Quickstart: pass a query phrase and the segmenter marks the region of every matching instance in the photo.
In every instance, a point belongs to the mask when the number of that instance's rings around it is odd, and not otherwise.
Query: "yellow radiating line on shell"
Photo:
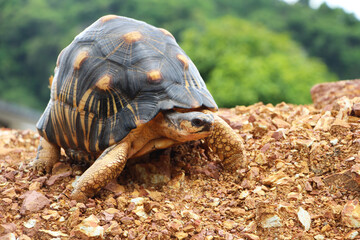
[[[77,93],[77,88],[78,76],[77,78],[76,76],[74,85],[73,98],[73,106],[74,108],[77,107],[76,99]]]

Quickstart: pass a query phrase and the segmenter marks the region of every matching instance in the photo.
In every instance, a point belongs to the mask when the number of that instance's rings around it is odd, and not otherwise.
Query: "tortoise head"
[[[190,141],[200,139],[209,136],[213,128],[214,120],[214,116],[210,113],[204,113],[200,111],[180,112],[172,110],[170,111],[163,112],[164,120],[161,125],[162,130],[162,134],[166,137],[177,141],[182,142]]]

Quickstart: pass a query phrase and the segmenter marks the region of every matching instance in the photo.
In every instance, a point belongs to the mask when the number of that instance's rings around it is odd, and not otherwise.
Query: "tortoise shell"
[[[144,22],[118,16],[109,15],[101,18],[83,31],[59,54],[51,86],[51,97],[46,109],[37,124],[40,135],[49,141],[66,149],[78,149],[93,153],[100,152],[125,138],[132,129],[153,119],[159,112],[177,108],[192,109],[203,108],[215,111],[217,106],[194,64],[176,42],[174,38],[168,31],[154,27]]]

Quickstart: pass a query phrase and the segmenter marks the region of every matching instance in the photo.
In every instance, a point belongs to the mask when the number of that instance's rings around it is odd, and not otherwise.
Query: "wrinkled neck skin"
[[[158,149],[162,149],[166,148],[189,141],[201,139],[210,135],[212,128],[213,118],[212,113],[208,111],[205,113],[195,111],[192,115],[185,113],[190,116],[185,116],[191,118],[198,115],[203,118],[207,119],[211,123],[206,128],[202,127],[202,129],[194,129],[190,126],[186,126],[187,122],[176,125],[165,113],[160,113],[152,120],[134,129],[124,140],[131,143],[129,146],[128,158],[137,157]]]

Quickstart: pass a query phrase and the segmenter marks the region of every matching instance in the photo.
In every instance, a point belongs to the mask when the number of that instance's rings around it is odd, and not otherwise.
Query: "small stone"
[[[35,190],[36,191],[40,189],[42,185],[42,183],[38,182],[32,182],[29,187],[29,191]]]
[[[251,193],[247,190],[245,190],[241,192],[239,196],[239,199],[243,199],[247,198],[250,194]]]
[[[17,240],[33,240],[31,238],[26,235],[23,234],[19,236]]]
[[[105,230],[105,233],[112,236],[121,235],[123,232],[123,230],[122,230],[120,225],[115,221],[111,221],[111,225]]]
[[[105,189],[110,191],[116,194],[116,196],[118,196],[123,193],[125,192],[125,187],[117,183],[117,182],[115,179],[111,181],[105,186]]]
[[[360,226],[360,205],[358,200],[351,200],[347,202],[344,207],[341,214],[342,216],[342,220],[346,226],[353,228],[359,228]]]
[[[71,175],[72,171],[71,170],[66,172],[65,172],[54,175],[53,175],[47,180],[45,181],[46,185],[50,186],[54,185],[56,181],[61,180],[63,178],[67,177]]]
[[[231,220],[227,220],[223,222],[223,225],[225,229],[230,230],[234,228],[238,225],[235,221]]]
[[[311,185],[307,180],[305,183],[305,190],[309,192],[313,191],[313,189]]]
[[[60,216],[58,211],[53,210],[49,210],[48,212],[47,210],[47,213],[42,215],[41,217],[46,220],[55,219],[55,220],[59,218]]]
[[[265,194],[265,192],[263,191],[261,186],[257,186],[253,191],[253,193],[254,193],[260,196],[264,196]]]
[[[68,237],[68,235],[62,232],[58,231],[54,231],[42,229],[39,229],[39,232],[43,232],[51,236],[52,237]]]
[[[169,230],[176,231],[176,232],[183,228],[183,224],[182,221],[181,221],[177,219],[174,219],[168,223],[168,226]]]
[[[330,224],[327,224],[321,228],[321,232],[326,233],[324,232],[328,232],[332,229],[331,228]]]
[[[274,117],[276,118],[272,119],[272,123],[279,129],[280,128],[289,128],[292,126],[287,122],[278,117]]]
[[[336,138],[331,140],[330,139],[330,143],[334,146],[337,145],[339,140]]]
[[[9,233],[14,232],[15,232],[15,231],[17,227],[15,223],[3,223],[5,224],[1,224],[0,227],[0,235]]]
[[[279,216],[275,214],[267,214],[267,215],[261,218],[260,225],[263,228],[270,228],[281,227],[282,225],[281,220]]]
[[[26,212],[35,212],[40,210],[49,205],[50,205],[50,200],[43,195],[42,193],[35,191],[27,191],[23,196],[25,197],[22,205],[20,211],[21,214],[26,214]]]
[[[281,129],[279,129],[274,132],[273,133],[271,136],[273,138],[278,141],[282,139],[285,139],[286,135],[285,134],[285,130],[280,128]]]
[[[70,165],[68,164],[66,164],[62,162],[58,162],[56,163],[55,163],[52,169],[52,175],[62,174],[63,173],[67,172],[72,171],[72,169]]]
[[[260,165],[265,165],[267,162],[266,157],[264,153],[260,152],[260,153],[256,155],[255,160],[256,163]]]
[[[253,240],[259,240],[260,238],[260,237],[254,234],[248,233],[242,233],[242,236],[246,238],[246,239]]]
[[[37,221],[36,219],[30,219],[22,224],[24,225],[24,226],[29,229],[34,227],[36,225]]]
[[[71,236],[74,236],[82,238],[80,239],[97,238],[104,239],[104,228],[98,225],[99,221],[98,219],[95,215],[91,215],[87,218],[86,218],[78,225],[71,231]]]
[[[175,233],[175,237],[180,240],[184,239],[188,237],[188,233],[182,232],[184,231],[180,231]]]
[[[320,234],[316,235],[314,237],[315,240],[324,240],[325,238],[325,236]]]
[[[136,209],[133,210],[133,211],[135,214],[143,219],[149,218],[148,217],[148,216],[144,209],[144,207],[142,204],[141,206],[137,206]]]
[[[133,223],[134,219],[135,218],[131,217],[126,216],[124,217],[123,217],[120,219],[121,223],[126,224],[124,225],[128,225],[132,223]]]
[[[191,219],[199,220],[200,218],[200,216],[195,213],[191,210],[184,210],[182,211],[181,212],[181,216],[183,217],[187,217]]]
[[[128,202],[127,198],[124,197],[124,196],[120,196],[117,198],[116,199],[118,207],[118,209],[123,210],[128,206]]]
[[[345,239],[354,239],[358,236],[359,232],[355,230],[353,230],[349,232],[345,235]]]
[[[16,235],[13,233],[8,233],[0,237],[0,240],[17,240]]]
[[[185,173],[186,172],[182,171],[179,173],[168,182],[168,187],[175,189],[179,189],[181,186],[185,179]]]
[[[263,183],[264,184],[268,186],[280,185],[284,184],[288,182],[289,178],[284,172],[280,171],[279,171],[277,172],[276,172],[267,177],[262,181]]]
[[[287,198],[291,200],[300,200],[302,199],[302,195],[301,193],[291,192],[287,194]]]
[[[12,188],[7,189],[2,192],[3,195],[7,197],[12,199],[13,198],[16,196],[15,188],[12,187]]]
[[[299,207],[298,214],[297,212],[298,218],[299,220],[304,227],[305,232],[309,230],[310,228],[311,222],[311,218],[309,213],[301,207]]]
[[[143,204],[145,200],[145,198],[141,197],[136,197],[138,198],[134,198],[129,201],[136,204],[134,205],[143,205]]]

